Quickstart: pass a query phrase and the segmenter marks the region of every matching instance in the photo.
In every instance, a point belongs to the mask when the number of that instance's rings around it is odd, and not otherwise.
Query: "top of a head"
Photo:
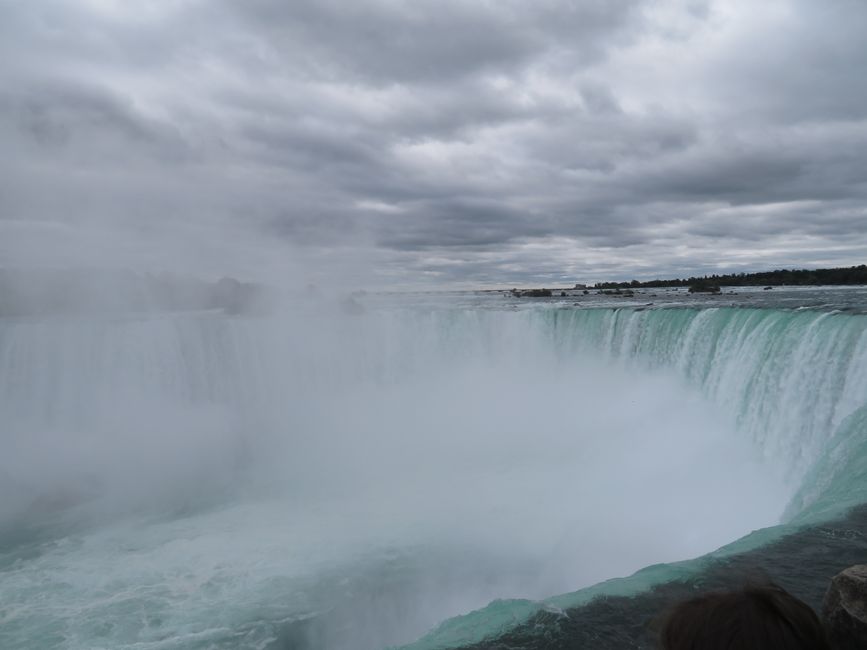
[[[770,585],[750,586],[735,591],[710,593],[682,602],[671,611],[663,623],[660,634],[660,642],[662,650],[828,650],[829,646],[821,622],[810,607],[778,586]]]

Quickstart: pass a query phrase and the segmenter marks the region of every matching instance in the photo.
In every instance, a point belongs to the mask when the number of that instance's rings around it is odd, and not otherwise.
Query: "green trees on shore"
[[[797,286],[812,285],[867,285],[867,265],[862,264],[858,266],[826,269],[778,270],[755,273],[719,274],[668,280],[657,279],[643,282],[635,280],[628,282],[605,282],[596,284],[597,289],[651,288],[667,286],[770,286],[793,285]]]

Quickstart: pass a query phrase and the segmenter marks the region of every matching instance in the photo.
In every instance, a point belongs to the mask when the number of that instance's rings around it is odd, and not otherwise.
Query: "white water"
[[[317,647],[373,648],[410,641],[441,620],[507,597],[542,598],[660,562],[698,555],[778,519],[806,468],[805,454],[818,454],[825,411],[844,418],[847,400],[857,403],[859,376],[832,376],[842,397],[829,406],[786,391],[792,380],[785,366],[802,367],[806,360],[782,349],[767,356],[769,327],[686,311],[681,323],[652,312],[517,312],[376,312],[352,318],[323,312],[263,319],[232,319],[213,313],[134,319],[18,320],[0,324],[0,402],[4,416],[0,511],[6,521],[62,519],[89,522],[69,535],[48,534],[32,555],[4,567],[0,584],[0,637],[5,647],[120,648],[267,647],[293,633]],[[796,444],[785,446],[777,416],[798,407]],[[289,623],[311,615],[319,621],[301,634]],[[757,428],[763,421],[778,427],[763,437]],[[815,355],[833,353],[828,342]]]

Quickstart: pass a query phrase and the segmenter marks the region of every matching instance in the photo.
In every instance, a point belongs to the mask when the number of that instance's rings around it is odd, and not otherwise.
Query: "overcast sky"
[[[821,267],[867,263],[867,1],[858,0],[165,0],[0,0],[0,266],[119,266],[260,279],[276,275],[336,273],[373,286],[543,285],[788,267]]]

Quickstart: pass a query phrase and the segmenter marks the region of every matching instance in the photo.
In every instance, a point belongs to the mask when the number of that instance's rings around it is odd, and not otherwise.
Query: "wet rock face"
[[[867,648],[867,563],[850,567],[836,575],[832,580],[823,602],[822,615],[825,622],[831,647],[840,650],[851,648]]]

